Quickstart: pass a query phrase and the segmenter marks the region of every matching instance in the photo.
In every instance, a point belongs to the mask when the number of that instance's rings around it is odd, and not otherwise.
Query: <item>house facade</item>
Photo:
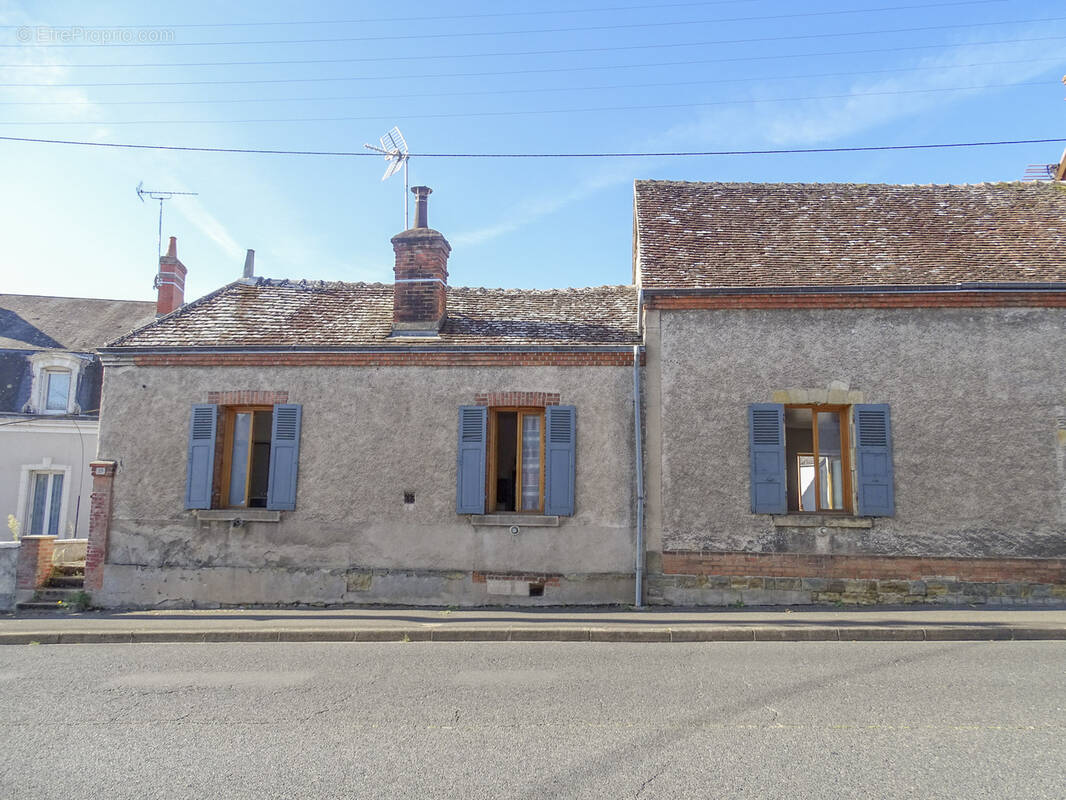
[[[1017,603],[1064,602],[1066,589],[1066,193],[1056,184],[946,186],[711,184],[642,181],[636,184],[636,274],[643,300],[647,362],[649,596],[674,604],[995,602]]]
[[[894,186],[636,182],[632,285],[539,291],[449,287],[447,240],[427,225],[427,190],[420,186],[415,226],[393,238],[396,280],[392,285],[275,281],[247,276],[110,344],[102,353],[106,376],[86,584],[98,603],[115,606],[317,603],[532,604],[645,602],[680,605],[840,603],[1051,603],[1066,598],[1066,212],[1066,195],[1058,185]]]
[[[90,481],[88,464],[96,455],[101,384],[101,364],[94,351],[109,340],[152,320],[156,303],[146,302],[3,294],[0,298],[0,512],[4,523],[0,530],[0,541],[10,541],[14,535],[9,519],[22,535],[51,535],[63,539],[85,539],[88,535]]]
[[[278,281],[247,276],[113,343],[102,352],[107,372],[99,461],[94,463],[94,530],[86,582],[96,601],[108,605],[403,602],[451,604],[613,602],[632,590],[635,549],[633,364],[639,340],[636,288],[627,286],[548,291],[448,287],[449,242],[427,225],[427,190],[421,190],[414,227],[394,237],[396,281],[393,285]]]

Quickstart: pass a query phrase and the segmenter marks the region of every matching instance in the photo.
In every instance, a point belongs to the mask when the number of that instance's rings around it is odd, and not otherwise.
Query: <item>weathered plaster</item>
[[[1066,310],[1014,309],[817,310],[661,312],[662,372],[662,492],[663,544],[666,549],[1045,557],[1066,555],[1062,446],[1057,430],[1066,389]],[[896,517],[875,519],[871,529],[777,527],[770,516],[750,513],[747,414],[748,403],[773,401],[776,393],[837,386],[861,393],[866,402],[890,404],[893,429]]]
[[[16,601],[16,587],[17,567],[20,545],[16,542],[0,542],[0,612],[12,611],[15,607]]]
[[[438,578],[403,581],[402,570],[461,571],[469,583],[471,570],[581,574],[587,593],[607,601],[604,590],[593,587],[598,573],[613,588],[617,573],[631,573],[634,559],[634,473],[631,369],[599,367],[433,368],[242,367],[114,367],[106,373],[99,454],[119,462],[114,483],[114,510],[102,603],[148,605],[176,597],[200,603],[287,602],[453,602]],[[476,392],[507,390],[559,392],[563,403],[577,406],[576,513],[553,527],[527,526],[516,537],[505,527],[476,527],[455,511],[455,468],[458,406],[472,403]],[[296,511],[282,513],[279,522],[211,520],[183,510],[189,406],[205,400],[208,390],[287,390],[290,401],[304,405]],[[352,599],[345,587],[345,572],[356,569],[379,570],[373,592]],[[547,587],[540,603],[560,602],[563,592]],[[461,597],[485,597],[483,585],[464,588]],[[408,492],[415,494],[414,504],[403,503]]]

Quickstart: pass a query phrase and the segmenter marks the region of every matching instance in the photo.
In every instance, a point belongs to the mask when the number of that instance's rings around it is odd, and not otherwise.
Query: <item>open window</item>
[[[572,406],[548,406],[543,408],[465,406],[460,408],[457,465],[457,514],[518,513],[557,515],[573,515],[574,506],[575,453],[576,447],[576,409]]]
[[[893,470],[891,452],[891,432],[888,406],[881,404],[860,404],[852,406],[810,405],[787,405],[767,403],[749,406],[749,431],[752,511],[756,513],[853,513],[863,516],[892,516],[894,512]]]
[[[238,406],[222,408],[222,466],[218,494],[222,497],[221,506],[231,508],[265,508],[267,504],[273,412],[273,407]]]
[[[851,512],[852,501],[848,414],[846,407],[818,406],[785,406],[785,431],[788,508],[789,512]]]
[[[298,404],[280,404],[272,406],[220,406],[203,404],[193,406],[190,425],[185,508],[191,509],[228,508],[265,508],[273,510],[291,510],[295,508],[298,456],[302,409]]]
[[[494,408],[489,411],[488,480],[488,508],[495,512],[511,512],[542,513],[543,507],[544,409]]]

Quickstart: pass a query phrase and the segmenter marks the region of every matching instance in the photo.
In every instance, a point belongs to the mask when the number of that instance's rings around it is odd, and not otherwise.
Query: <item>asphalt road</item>
[[[1066,798],[1066,642],[593,644],[539,643],[411,643],[8,646],[0,649],[0,798],[545,798],[1028,798]]]

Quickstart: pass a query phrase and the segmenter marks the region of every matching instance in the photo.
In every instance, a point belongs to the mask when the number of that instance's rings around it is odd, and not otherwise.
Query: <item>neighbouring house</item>
[[[396,280],[392,285],[264,280],[250,274],[112,343],[101,351],[106,374],[86,584],[98,602],[113,606],[267,603],[625,603],[635,598],[667,604],[1062,602],[1066,592],[1066,193],[1058,183],[944,186],[731,184],[637,181],[632,285],[548,291],[448,287],[449,244],[426,221],[427,188],[419,186],[415,226],[393,238]]]
[[[614,602],[632,592],[635,526],[634,358],[640,341],[636,287],[621,286],[545,291],[448,287],[449,242],[427,224],[427,188],[418,186],[414,227],[393,237],[396,277],[393,285],[275,280],[246,276],[110,344],[101,351],[106,370],[99,461],[94,462],[94,524],[85,587],[104,605],[389,602],[444,604]]]
[[[96,455],[101,385],[101,364],[94,351],[108,341],[151,320],[157,306],[153,302],[0,294],[0,515],[0,542],[12,539],[8,518],[16,520],[22,535],[51,535],[63,539],[87,538],[89,513],[89,463]]]
[[[1060,182],[962,185],[738,184],[637,181],[635,195],[635,275],[643,302],[647,367],[647,515],[650,594],[655,601],[679,604],[763,603],[1066,602],[1066,190]]]

